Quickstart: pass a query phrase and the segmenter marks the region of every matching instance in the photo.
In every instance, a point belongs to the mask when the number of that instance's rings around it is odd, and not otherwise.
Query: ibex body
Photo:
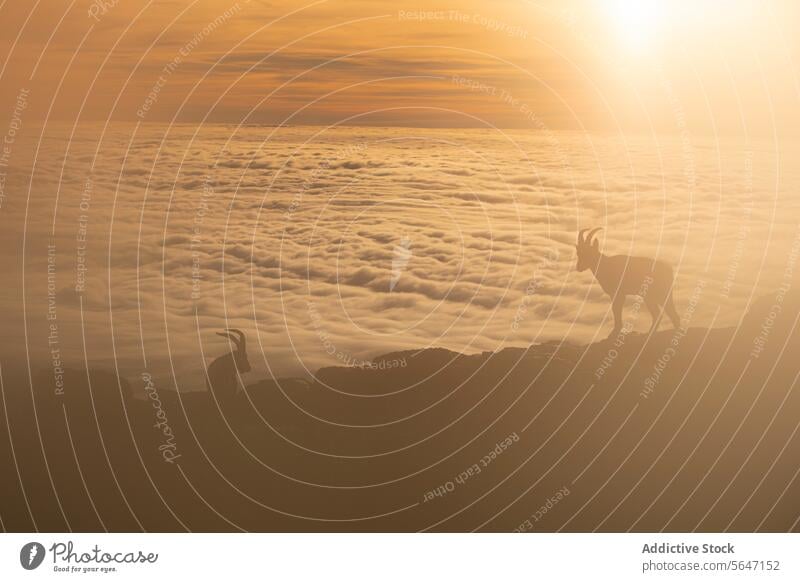
[[[226,329],[225,332],[218,332],[217,334],[232,341],[235,347],[233,351],[214,360],[207,368],[207,384],[209,389],[222,405],[230,405],[234,403],[239,386],[240,374],[248,372],[251,370],[246,351],[246,335],[239,329]]]
[[[618,334],[622,328],[622,312],[626,296],[641,296],[652,317],[651,332],[656,330],[665,311],[676,330],[680,325],[680,318],[674,306],[672,294],[674,279],[672,269],[668,263],[644,257],[633,257],[621,255],[607,256],[599,251],[599,243],[593,237],[600,228],[594,228],[587,236],[583,236],[588,229],[580,231],[576,245],[577,253],[577,271],[584,271],[590,269],[605,292],[611,297],[614,325],[611,336]]]

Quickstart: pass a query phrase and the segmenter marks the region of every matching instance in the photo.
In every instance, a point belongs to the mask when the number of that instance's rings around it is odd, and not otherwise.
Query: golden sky
[[[252,0],[178,1],[104,0],[67,2],[44,0],[29,3],[3,2],[0,42],[4,56],[0,105],[11,111],[21,90],[28,89],[29,120],[124,120],[256,123],[522,127],[529,128],[684,131],[745,134],[798,131],[798,2],[778,1],[569,0],[565,1],[479,0],[397,2],[381,0],[318,0],[309,2]]]

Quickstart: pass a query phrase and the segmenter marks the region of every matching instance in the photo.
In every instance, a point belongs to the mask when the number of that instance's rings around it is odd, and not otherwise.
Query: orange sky
[[[64,2],[45,0],[33,3],[5,2],[0,10],[0,41],[5,56],[0,104],[9,115],[20,91],[28,88],[26,119],[75,120],[217,121],[258,123],[477,126],[572,128],[714,132],[745,134],[798,132],[798,26],[800,11],[795,2],[614,0],[527,1],[523,0],[392,2],[381,0],[322,0],[311,2],[224,0],[197,2],[114,0],[77,1],[68,8]]]

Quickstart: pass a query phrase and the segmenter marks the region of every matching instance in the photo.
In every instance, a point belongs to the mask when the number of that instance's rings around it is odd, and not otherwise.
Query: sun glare
[[[617,0],[608,4],[616,30],[617,36],[623,45],[631,51],[638,53],[649,51],[653,48],[663,25],[663,3],[659,0]]]

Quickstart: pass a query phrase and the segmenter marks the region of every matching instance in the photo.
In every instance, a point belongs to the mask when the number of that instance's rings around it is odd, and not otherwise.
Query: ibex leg
[[[621,331],[623,324],[623,319],[622,314],[625,298],[625,296],[618,296],[613,299],[612,306],[612,311],[614,318],[614,327],[609,337],[616,336]]]
[[[665,308],[666,312],[670,319],[675,329],[679,329],[681,324],[680,317],[674,305],[671,291],[668,296],[665,304]]]
[[[664,312],[664,310],[660,304],[656,300],[652,298],[646,298],[645,303],[652,317],[652,323],[650,328],[649,333],[652,333],[657,330]]]

